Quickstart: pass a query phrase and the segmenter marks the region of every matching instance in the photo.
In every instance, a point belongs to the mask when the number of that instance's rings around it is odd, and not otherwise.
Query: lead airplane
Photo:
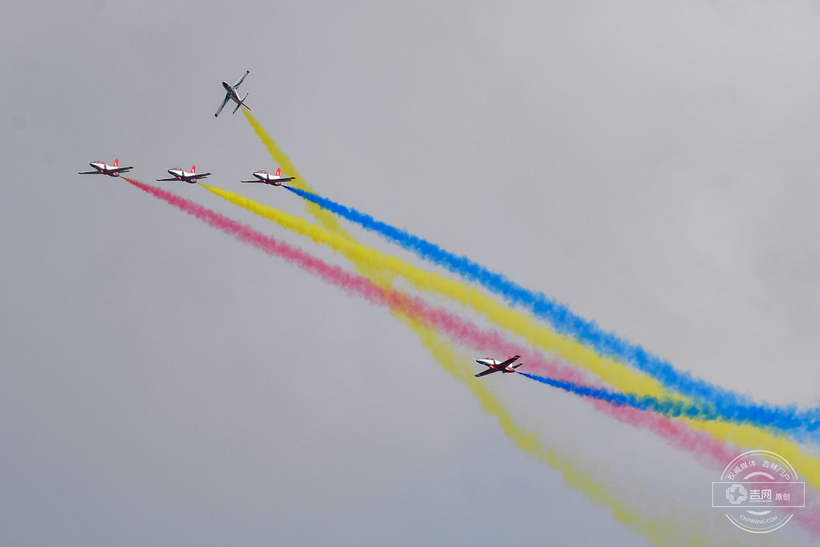
[[[193,164],[191,172],[187,172],[180,168],[167,169],[169,174],[173,175],[173,178],[159,179],[155,179],[158,181],[182,181],[193,184],[197,183],[199,179],[207,178],[212,173],[196,173],[196,166]]]
[[[120,167],[116,158],[112,166],[99,161],[90,162],[90,164],[96,171],[80,172],[77,174],[102,174],[114,177],[119,177],[121,173],[126,173],[131,170],[134,166]]]
[[[262,183],[277,186],[281,186],[283,182],[287,182],[296,178],[297,177],[290,177],[281,175],[281,167],[276,170],[275,174],[271,174],[265,171],[258,171],[253,173],[253,176],[257,178],[257,180],[243,180],[242,183]]]
[[[502,362],[491,358],[484,358],[476,359],[477,362],[488,367],[488,369],[476,374],[475,377],[479,377],[498,372],[507,373],[514,373],[516,368],[522,365],[524,363],[519,363],[515,365],[510,365],[515,361],[520,358],[520,355],[509,356],[508,359]]]
[[[249,110],[250,109],[244,102],[248,95],[248,93],[240,100],[238,94],[237,89],[248,75],[250,71],[246,71],[246,73],[232,86],[225,81],[221,82],[226,91],[226,95],[222,103],[215,114],[216,118],[220,113],[229,100],[233,100],[237,105],[233,112],[235,114],[238,109],[243,106]]]

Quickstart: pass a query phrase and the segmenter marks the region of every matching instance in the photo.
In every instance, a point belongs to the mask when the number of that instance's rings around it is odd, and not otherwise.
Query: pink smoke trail
[[[282,258],[321,278],[325,282],[339,287],[352,296],[359,296],[374,304],[387,306],[435,328],[463,344],[505,354],[520,354],[527,363],[527,368],[560,380],[589,385],[584,375],[579,371],[554,360],[548,360],[538,353],[508,341],[498,331],[484,331],[470,321],[459,317],[441,308],[433,307],[420,298],[390,288],[378,286],[366,278],[331,265],[301,250],[173,193],[124,177],[129,183],[218,229],[270,255]],[[740,452],[736,446],[716,440],[707,433],[693,430],[683,422],[673,420],[649,411],[643,411],[627,406],[616,407],[603,401],[593,400],[595,407],[600,411],[624,423],[651,431],[675,447],[694,454],[699,461],[720,470]],[[818,507],[818,497],[807,490],[807,510],[796,514],[795,518],[815,536],[820,536],[820,516],[817,511],[808,510],[810,499],[812,508]]]
[[[542,373],[567,381],[578,383],[585,382],[586,378],[580,371],[556,361],[550,361],[535,351],[508,341],[497,331],[484,331],[468,320],[460,318],[445,310],[431,306],[421,299],[393,289],[379,286],[362,276],[348,272],[337,266],[332,266],[302,250],[263,234],[248,226],[242,224],[178,195],[132,179],[123,177],[131,184],[224,232],[273,256],[280,257],[318,276],[326,282],[341,288],[349,294],[362,297],[374,304],[385,305],[437,329],[464,344],[501,353],[517,353],[527,360],[528,366]]]

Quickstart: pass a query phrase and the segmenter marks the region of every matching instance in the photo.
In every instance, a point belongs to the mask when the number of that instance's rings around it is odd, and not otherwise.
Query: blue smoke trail
[[[729,419],[741,410],[765,417],[771,414],[782,414],[785,421],[806,424],[820,420],[820,408],[798,411],[795,404],[784,407],[757,404],[749,397],[714,385],[683,371],[678,371],[668,362],[652,354],[639,345],[600,328],[597,323],[574,314],[566,305],[558,303],[539,292],[531,291],[508,279],[505,275],[489,270],[466,257],[453,254],[428,241],[355,210],[309,192],[283,185],[287,189],[337,215],[377,233],[426,260],[443,267],[465,279],[476,283],[502,297],[509,305],[520,305],[530,311],[534,316],[547,321],[559,332],[573,337],[602,355],[607,355],[625,362],[650,375],[666,386],[690,397],[706,401],[713,405],[717,413]],[[816,425],[809,430],[816,430]]]
[[[661,399],[646,395],[639,396],[609,391],[604,389],[588,387],[570,382],[518,371],[519,374],[536,381],[580,396],[593,398],[607,402],[616,406],[630,406],[640,410],[653,411],[671,418],[683,417],[699,420],[722,420],[742,424],[748,424],[760,427],[772,427],[782,430],[804,430],[815,431],[820,424],[816,421],[807,424],[779,413],[771,411],[763,414],[738,407],[732,416],[726,416],[718,412],[714,405],[708,404],[701,405],[665,398]]]
[[[541,383],[584,397],[592,398],[606,402],[616,406],[629,406],[644,411],[653,411],[671,417],[678,417],[683,416],[694,419],[705,420],[714,420],[720,418],[712,406],[702,406],[669,399],[660,399],[649,396],[637,396],[586,386],[565,381],[528,373],[521,371],[516,371],[521,375]]]

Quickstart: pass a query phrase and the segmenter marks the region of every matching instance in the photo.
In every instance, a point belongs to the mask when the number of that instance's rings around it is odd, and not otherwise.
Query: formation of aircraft
[[[232,100],[237,104],[233,112],[234,114],[241,107],[249,108],[244,102],[248,95],[247,93],[240,100],[237,90],[250,72],[246,71],[238,81],[232,86],[223,80],[222,85],[226,92],[225,98],[214,116],[218,116],[228,102]],[[121,173],[128,173],[134,166],[119,167],[118,159],[114,160],[113,166],[99,161],[89,162],[94,171],[80,172],[78,174],[102,174],[114,177],[119,177]],[[173,178],[155,179],[159,181],[182,181],[194,184],[212,174],[210,173],[197,173],[195,164],[189,173],[182,168],[172,168],[167,171]],[[258,180],[246,181],[241,182],[259,182],[278,186],[295,178],[281,175],[281,168],[277,168],[276,173],[272,175],[265,171],[257,171],[252,174]]]
[[[121,173],[125,173],[133,169],[133,166],[119,167],[118,159],[115,159],[113,165],[109,165],[103,162],[97,161],[90,162],[90,164],[96,171],[79,172],[78,174],[102,174],[114,177],[119,177]]]
[[[487,366],[487,369],[475,375],[475,377],[480,377],[497,372],[508,373],[513,373],[517,371],[515,369],[522,365],[524,363],[519,363],[515,365],[512,365],[513,362],[520,358],[520,355],[509,356],[504,362],[489,358],[484,358],[476,359],[477,363]]]
[[[182,181],[193,184],[197,183],[199,179],[205,178],[211,174],[210,172],[196,174],[196,166],[192,165],[191,171],[187,173],[184,169],[178,168],[167,169],[169,174],[173,175],[173,178],[155,179],[158,181]]]
[[[281,167],[276,170],[275,174],[271,174],[265,171],[258,171],[253,173],[253,176],[258,180],[243,180],[242,183],[262,183],[277,186],[281,186],[282,182],[287,182],[296,178],[281,175]]]
[[[233,111],[234,115],[238,109],[243,106],[249,110],[250,109],[244,102],[248,95],[247,93],[241,100],[238,95],[237,89],[248,75],[250,71],[246,71],[246,73],[232,86],[225,81],[221,82],[226,92],[225,98],[215,114],[216,118],[230,99],[237,103],[237,105]]]
[[[517,355],[508,357],[504,362],[491,358],[480,358],[475,360],[488,368],[474,376],[480,377],[498,372],[505,373],[513,373],[524,363],[512,364],[521,357]],[[280,166],[273,175],[265,171],[257,171],[252,173],[256,180],[243,180],[242,183],[261,183],[276,186],[280,186],[284,183],[295,179],[295,177],[282,175]],[[235,113],[242,106],[250,110],[244,102],[248,95],[240,99],[236,91],[250,72],[247,72],[232,86],[223,80],[222,84],[226,91],[226,95],[215,116],[219,114],[230,99],[238,104],[232,113]],[[194,184],[212,174],[210,173],[196,173],[196,166],[192,165],[190,173],[180,168],[167,169],[172,178],[156,179],[158,181],[182,181]],[[102,174],[114,177],[119,177],[121,173],[126,173],[131,170],[133,166],[120,167],[117,158],[111,166],[103,162],[95,161],[89,164],[96,170],[85,172],[79,172],[79,174]]]
[[[196,165],[193,164],[190,172],[180,168],[172,168],[167,170],[172,177],[168,178],[159,178],[155,181],[181,181],[193,184],[213,174],[209,172],[203,173],[196,173]],[[281,166],[274,174],[264,171],[259,171],[252,173],[256,180],[243,180],[242,183],[262,183],[276,186],[280,186],[284,183],[295,179],[297,177],[281,175]],[[95,171],[79,172],[79,174],[103,174],[114,177],[120,176],[120,173],[125,173],[133,169],[133,166],[121,167],[118,166],[118,159],[115,159],[114,164],[110,165],[103,162],[91,162],[90,165],[95,168]]]

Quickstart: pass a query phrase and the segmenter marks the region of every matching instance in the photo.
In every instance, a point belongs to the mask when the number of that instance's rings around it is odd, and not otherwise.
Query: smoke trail
[[[614,406],[605,401],[593,400],[594,406],[600,411],[623,423],[650,431],[674,447],[691,454],[705,466],[721,472],[728,463],[743,451],[736,446],[726,442],[721,442],[705,431],[694,431],[684,421],[667,418],[651,411],[642,411],[630,406]],[[806,508],[794,513],[794,520],[814,538],[820,537],[820,495],[815,488],[806,488]]]
[[[244,115],[273,159],[287,174],[296,177],[291,185],[304,190],[313,192],[312,188],[298,171],[290,159],[279,147],[274,140],[248,110],[242,109]],[[310,214],[323,226],[329,231],[347,239],[353,239],[347,231],[340,224],[336,216],[317,205],[307,202],[306,211]],[[384,269],[375,269],[366,264],[357,263],[353,265],[358,272],[378,283],[388,285],[392,283],[394,275]]]
[[[492,292],[501,296],[511,305],[522,305],[537,317],[549,321],[559,333],[571,335],[581,342],[594,348],[596,352],[620,359],[651,375],[665,385],[690,397],[699,398],[713,405],[717,413],[732,421],[740,410],[759,416],[768,425],[784,429],[805,428],[809,431],[816,431],[820,422],[820,409],[797,411],[794,405],[785,408],[766,404],[756,404],[748,397],[707,382],[688,373],[676,370],[671,364],[612,332],[603,331],[596,323],[574,314],[567,306],[557,303],[540,292],[531,291],[510,280],[502,274],[490,270],[466,257],[453,254],[428,241],[389,224],[376,220],[371,216],[303,189],[283,186],[308,201],[380,235],[430,262],[444,267],[468,281],[475,282]]]
[[[724,444],[701,431],[693,431],[685,424],[675,422],[650,412],[639,411],[629,407],[615,407],[599,401],[596,406],[621,421],[650,429],[677,447],[683,449],[696,448],[695,453],[698,458],[709,455],[722,466],[724,461],[730,461],[737,454],[727,450]],[[242,110],[257,135],[272,157],[287,173],[297,177],[293,184],[301,190],[315,194],[310,186],[299,173],[295,166],[267,132],[249,112]],[[309,201],[306,208],[318,221],[331,231],[346,237],[351,237],[322,207],[311,207]],[[533,369],[557,378],[560,374],[552,368],[542,368],[539,362],[522,349],[508,346],[500,346],[500,353],[515,353],[523,355],[526,360],[528,371]],[[356,269],[364,272],[370,277],[377,275],[380,270],[372,268],[365,262],[353,259]],[[473,345],[479,347],[492,347],[491,343],[486,346],[474,341]],[[582,380],[575,378],[567,378],[581,384]]]
[[[609,391],[604,389],[578,385],[574,383],[520,371],[519,374],[536,381],[583,397],[592,398],[607,402],[614,406],[630,406],[639,410],[650,410],[671,417],[683,417],[700,420],[714,420],[720,418],[711,407],[667,399],[663,400],[648,396],[637,396]]]
[[[590,349],[562,336],[555,334],[529,317],[499,304],[476,289],[436,274],[422,270],[397,258],[329,232],[303,219],[226,190],[200,183],[202,187],[232,203],[275,222],[287,229],[310,238],[316,243],[326,245],[354,262],[366,264],[376,269],[384,269],[401,275],[419,290],[442,294],[474,309],[496,324],[521,336],[534,346],[560,356],[593,372],[606,382],[622,391],[631,391],[660,397],[666,393],[665,389],[652,379],[637,373],[621,363],[603,358]]]
[[[621,501],[622,497],[609,491],[603,483],[598,483],[570,457],[560,456],[554,448],[543,446],[536,436],[519,428],[502,404],[488,389],[486,383],[478,381],[474,378],[465,358],[455,355],[451,346],[437,339],[433,333],[418,323],[413,323],[406,317],[399,317],[403,322],[415,332],[425,346],[450,375],[466,385],[477,399],[483,411],[488,415],[495,417],[507,436],[523,451],[540,462],[545,463],[560,473],[565,483],[581,491],[586,499],[596,507],[607,507],[611,512],[612,518],[636,532],[650,542],[660,546],[672,546],[687,545],[696,546],[717,544],[707,537],[700,526],[684,520],[685,510],[677,513],[678,517],[670,519],[646,517]]]
[[[474,379],[466,358],[455,356],[451,346],[439,340],[429,328],[408,313],[399,318],[415,332],[441,365],[456,379],[465,384],[476,397],[485,413],[496,418],[507,436],[521,449],[538,460],[549,465],[560,473],[568,485],[580,490],[593,505],[608,508],[615,519],[657,545],[713,545],[698,528],[690,523],[678,523],[676,519],[654,519],[648,518],[631,509],[614,494],[609,493],[604,485],[595,481],[590,475],[569,459],[563,458],[552,448],[544,447],[535,436],[516,426],[511,416],[484,383]],[[289,245],[276,240],[191,201],[161,189],[124,177],[129,183],[222,231],[271,255],[280,257],[351,293],[360,295],[371,301],[380,294],[380,288],[365,278],[344,271]],[[408,303],[413,300],[393,291],[398,296],[392,307],[394,311],[405,312],[400,303]]]
[[[550,350],[549,340],[550,333],[527,318],[522,318],[509,309],[499,306],[497,311],[491,307],[497,304],[477,291],[448,280],[439,283],[423,276],[433,276],[395,258],[382,255],[351,240],[345,240],[307,222],[234,193],[200,184],[205,188],[244,208],[274,221],[285,227],[303,235],[307,235],[317,242],[328,244],[333,248],[342,252],[351,260],[385,268],[393,268],[417,286],[428,290],[450,295],[449,291],[453,284],[458,290],[467,291],[467,296],[455,291],[451,294],[456,300],[467,302],[476,309],[483,309],[473,299],[485,299],[491,312],[486,314],[496,324],[523,335],[532,345]],[[793,442],[750,425],[738,425],[719,421],[703,422],[682,418],[694,429],[706,431],[716,438],[749,448],[765,448],[776,452],[787,459],[807,476],[807,480],[816,488],[820,488],[820,462],[816,457],[806,454]],[[624,367],[624,376],[612,373],[614,368],[622,365],[616,362],[610,364],[589,349],[581,346],[577,352],[568,352],[568,360],[577,363],[583,359],[591,359],[583,364],[597,364],[595,373],[620,391],[660,397],[669,396],[661,387],[654,393],[640,382],[632,382],[632,371]]]
[[[719,440],[710,442],[711,437],[701,432],[692,431],[674,436],[673,433],[681,433],[680,428],[684,427],[669,420],[651,413],[638,411],[628,407],[614,407],[601,402],[597,404],[626,415],[632,415],[633,424],[639,421],[641,425],[648,427],[681,448],[702,446],[709,449],[699,453],[702,455],[710,453],[714,456],[720,452]],[[247,111],[243,110],[248,120],[274,160],[288,172],[298,175],[295,167],[258,122]],[[756,431],[739,431],[724,427],[719,433],[726,438],[731,437],[739,442],[764,443],[771,438],[767,433],[760,434]],[[338,223],[323,210],[308,203],[307,210],[323,225],[329,230],[344,237],[351,237]],[[378,283],[389,284],[392,280],[392,276],[387,270],[374,268],[362,261],[352,260],[356,269]],[[813,458],[804,457],[792,443],[787,444],[793,457],[800,456],[801,460],[809,460],[809,463],[814,464]],[[295,185],[307,190],[313,190],[300,176]],[[433,356],[443,368],[447,364],[442,361],[438,353],[432,352]],[[408,318],[401,318],[402,322],[411,323]],[[411,328],[422,328],[421,326],[410,324]]]
[[[439,292],[472,307],[500,326],[523,336],[531,344],[563,356],[574,363],[583,365],[607,382],[624,392],[633,392],[661,399],[670,399],[669,395],[650,379],[640,376],[620,363],[603,358],[590,349],[568,339],[549,332],[545,327],[538,325],[530,318],[501,305],[476,290],[463,284],[420,269],[395,257],[384,254],[349,239],[342,238],[304,220],[229,191],[203,184],[199,184],[204,188],[237,205],[276,222],[282,226],[342,253],[349,259],[364,262],[376,268],[386,268],[403,276],[421,290]],[[728,408],[724,407],[720,415],[723,419],[737,423],[748,423],[798,432],[816,430],[820,421],[804,423],[793,416],[785,416],[780,413],[736,406]]]
[[[524,356],[528,366],[543,373],[575,385],[587,381],[576,368],[545,359],[542,355],[527,348],[507,341],[499,332],[482,329],[469,320],[461,318],[442,308],[432,306],[422,299],[388,287],[381,286],[363,276],[347,272],[338,266],[332,266],[302,250],[263,234],[249,227],[177,195],[126,177],[131,184],[201,220],[207,224],[271,255],[282,258],[321,278],[324,282],[340,287],[351,295],[361,297],[371,303],[386,306],[447,335],[462,344],[499,353],[515,353]]]

